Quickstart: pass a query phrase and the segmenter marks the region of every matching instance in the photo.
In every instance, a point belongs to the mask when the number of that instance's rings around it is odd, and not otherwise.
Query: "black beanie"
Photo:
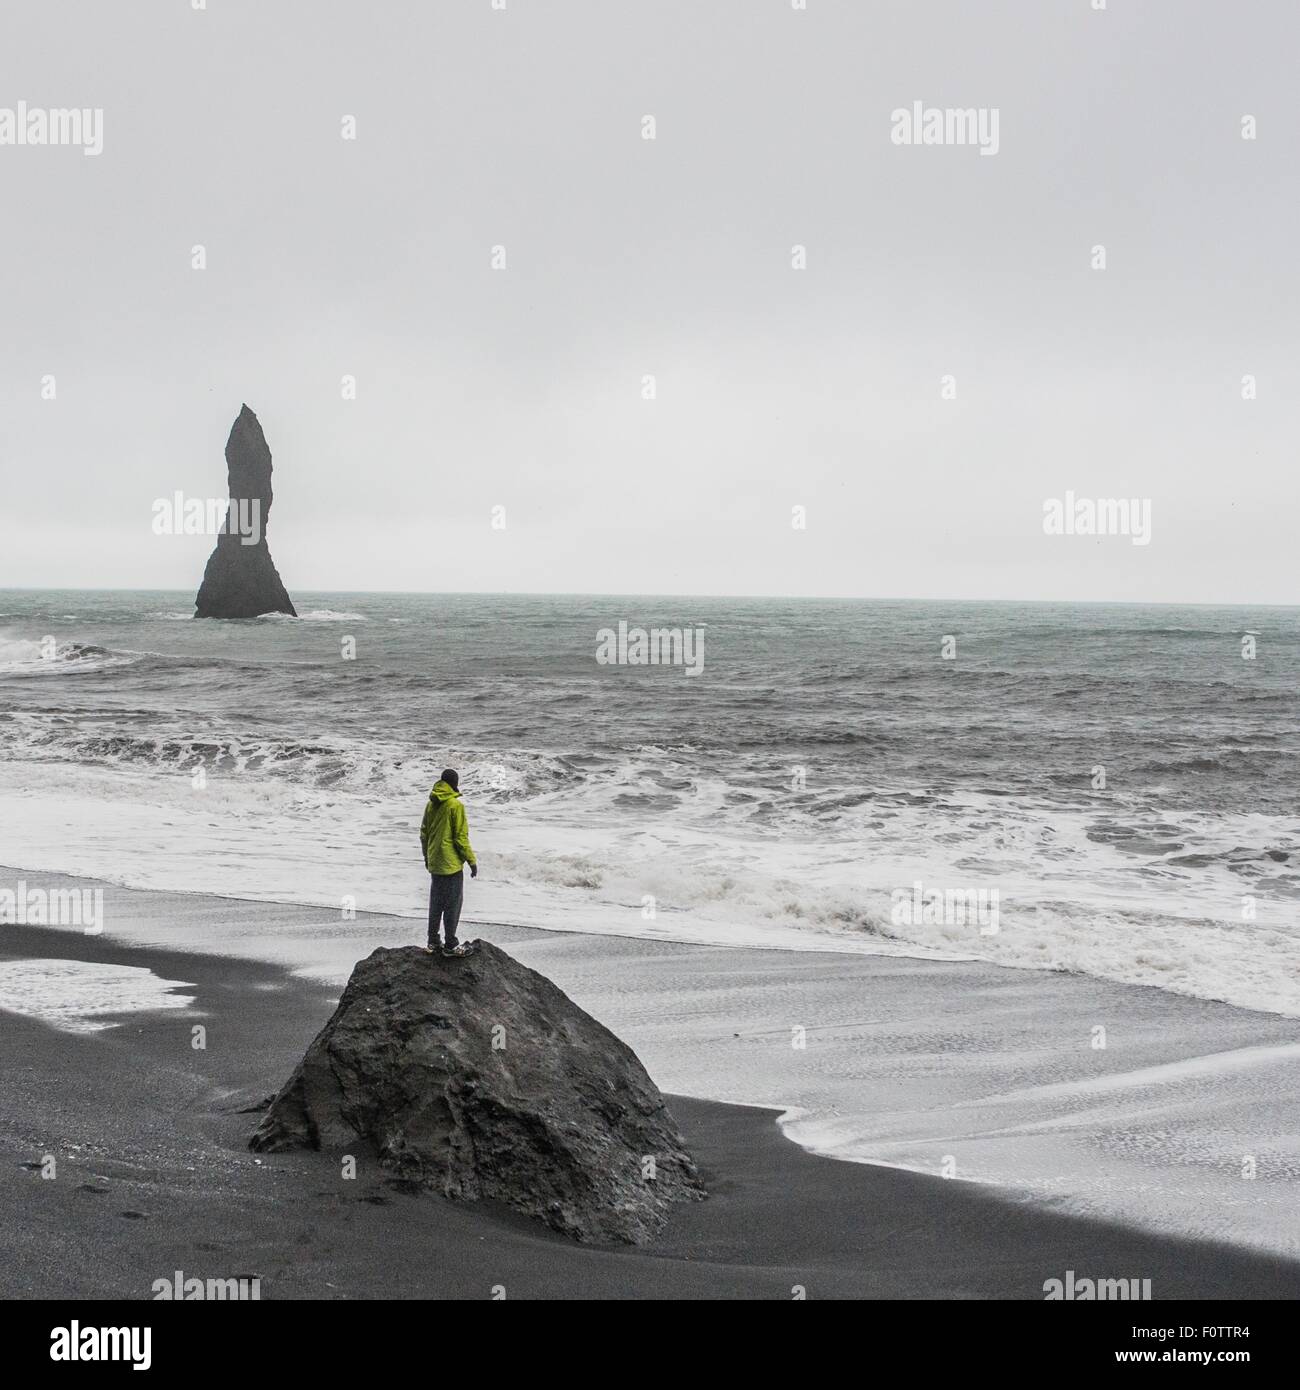
[[[453,769],[444,769],[441,774],[440,780],[444,781],[450,785],[454,791],[459,791],[459,780],[457,771]]]

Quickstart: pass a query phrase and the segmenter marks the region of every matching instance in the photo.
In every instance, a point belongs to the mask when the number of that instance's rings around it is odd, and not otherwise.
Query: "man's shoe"
[[[461,958],[475,953],[478,948],[477,942],[463,942],[451,948],[443,947],[442,956]]]

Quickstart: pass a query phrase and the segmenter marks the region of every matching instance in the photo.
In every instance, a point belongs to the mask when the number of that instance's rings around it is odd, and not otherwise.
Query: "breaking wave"
[[[52,675],[81,673],[132,664],[140,658],[138,654],[114,651],[97,645],[74,642],[58,642],[51,639],[34,640],[0,634],[0,675]]]
[[[238,735],[233,733],[133,732],[99,720],[70,721],[65,717],[29,714],[0,714],[0,760],[61,763],[146,772],[192,773],[200,767],[215,777],[247,779],[252,790],[260,778],[322,790],[340,790],[372,797],[409,799],[431,786],[450,757],[458,761],[464,777],[473,781],[476,798],[493,803],[518,800],[556,790],[580,776],[561,757],[524,751],[494,757],[472,752],[457,755],[455,749],[425,756],[394,745]]]

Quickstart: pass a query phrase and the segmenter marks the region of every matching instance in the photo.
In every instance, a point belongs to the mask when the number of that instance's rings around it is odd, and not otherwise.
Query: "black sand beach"
[[[771,1112],[677,1097],[669,1099],[708,1182],[709,1200],[680,1209],[657,1247],[638,1250],[578,1247],[509,1212],[403,1192],[361,1154],[356,1179],[342,1180],[337,1158],[316,1154],[256,1157],[245,1148],[259,1102],[281,1084],[332,1010],[337,993],[271,965],[187,952],[169,952],[43,928],[7,926],[0,937],[0,959],[54,958],[146,966],[165,979],[189,982],[194,1009],[131,1014],[118,1026],[91,1034],[69,1033],[26,1017],[0,1013],[6,1074],[0,1128],[7,1161],[0,1170],[0,1296],[31,1298],[149,1298],[158,1278],[258,1276],[266,1299],[424,1298],[748,1298],[889,1298],[1042,1299],[1044,1281],[1065,1275],[1151,1279],[1153,1298],[1293,1298],[1300,1295],[1300,1264],[1224,1246],[1163,1238],[1044,1209],[962,1182],[813,1156],[783,1137]],[[43,1179],[38,1168],[47,1154],[57,1159],[57,1177]],[[206,1028],[206,1049],[190,1046],[195,1023]]]

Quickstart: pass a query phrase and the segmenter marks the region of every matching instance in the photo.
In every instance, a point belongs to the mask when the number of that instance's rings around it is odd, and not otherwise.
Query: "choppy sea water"
[[[341,594],[296,595],[303,620],[193,621],[190,594],[0,590],[0,864],[95,875],[118,883],[422,915],[426,885],[416,834],[428,787],[447,762],[458,767],[483,874],[467,888],[467,919],[725,944],[978,957],[1010,966],[1064,969],[1300,1016],[1300,609],[1040,604]],[[619,624],[703,629],[703,669],[598,664],[598,632]],[[998,920],[899,920],[894,893],[997,890]]]

